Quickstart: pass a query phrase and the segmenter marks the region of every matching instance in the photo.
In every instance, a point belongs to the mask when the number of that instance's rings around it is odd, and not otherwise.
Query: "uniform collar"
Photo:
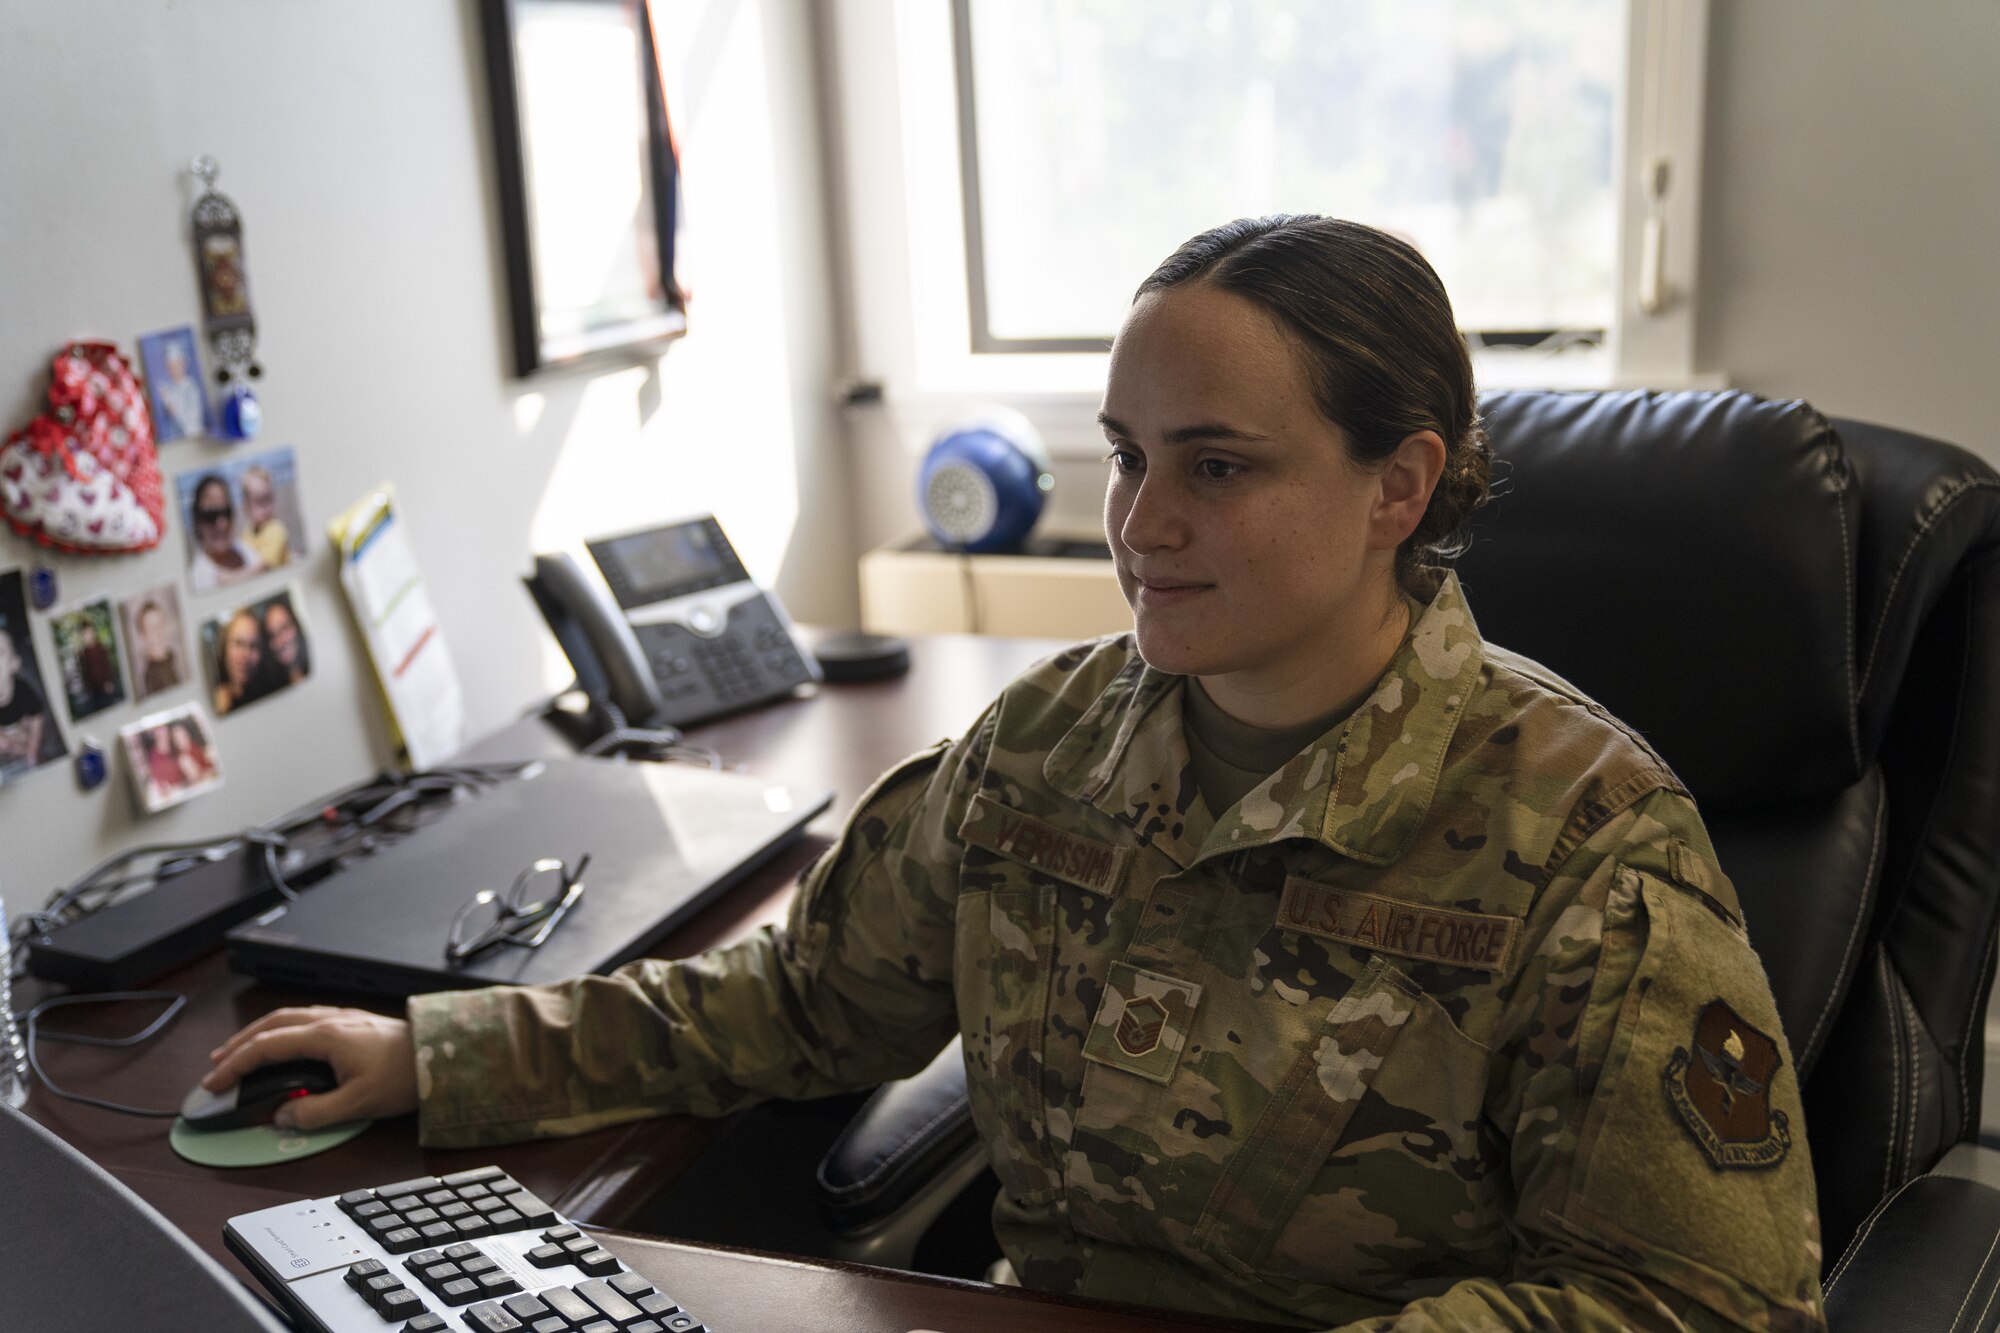
[[[1483,644],[1454,574],[1447,574],[1371,693],[1355,711],[1254,789],[1220,819],[1212,820],[1195,792],[1179,710],[1186,678],[1157,672],[1135,654],[1048,753],[1043,774],[1053,788],[1111,814],[1184,867],[1200,859],[1292,838],[1310,838],[1347,857],[1370,864],[1388,864],[1403,854],[1431,806],[1451,738],[1476,685],[1484,659]]]

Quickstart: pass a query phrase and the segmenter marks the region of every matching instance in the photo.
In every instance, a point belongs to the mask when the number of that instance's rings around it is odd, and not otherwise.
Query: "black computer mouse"
[[[248,1072],[236,1085],[214,1094],[197,1084],[182,1102],[181,1117],[192,1129],[215,1130],[242,1127],[268,1121],[278,1106],[292,1097],[328,1092],[339,1084],[331,1066],[324,1061],[303,1059],[264,1064]]]

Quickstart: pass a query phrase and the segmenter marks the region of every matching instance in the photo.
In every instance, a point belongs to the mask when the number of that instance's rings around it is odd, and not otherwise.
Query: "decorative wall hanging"
[[[46,409],[0,447],[0,512],[19,533],[57,549],[78,554],[105,554],[148,550],[159,543],[163,529],[164,502],[151,421],[142,391],[125,359],[107,342],[73,342],[53,359]]]
[[[192,159],[189,169],[202,183],[203,190],[192,207],[192,232],[203,297],[204,321],[223,394],[219,403],[220,431],[224,439],[247,440],[255,436],[261,424],[261,409],[248,381],[261,377],[262,369],[255,359],[256,325],[248,290],[240,213],[233,202],[214,188],[220,165],[205,153]]]

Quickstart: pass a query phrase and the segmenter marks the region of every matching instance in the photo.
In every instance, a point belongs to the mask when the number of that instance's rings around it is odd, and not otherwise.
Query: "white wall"
[[[380,480],[394,481],[461,675],[474,734],[502,725],[567,676],[518,581],[536,547],[710,508],[801,619],[851,621],[855,598],[831,383],[832,329],[810,16],[804,0],[710,0],[674,5],[673,64],[686,101],[675,108],[688,182],[691,334],[654,364],[517,384],[506,372],[504,288],[478,24],[471,0],[353,0],[309,5],[232,0],[6,0],[0,21],[0,431],[22,426],[42,400],[48,359],[65,339],[94,335],[131,347],[136,334],[199,320],[181,168],[198,151],[220,159],[222,189],[240,205],[263,364],[264,446],[296,445],[313,557],[295,570],[316,655],[310,682],[216,723],[226,787],[155,818],[135,817],[120,759],[106,788],[84,794],[61,763],[0,787],[0,894],[18,912],[110,851],[138,841],[208,836],[260,820],[375,770],[387,760],[379,713],[322,537],[326,518]],[[138,557],[57,560],[66,603],[182,576],[184,537],[176,518],[161,549]],[[161,451],[168,477],[227,455],[223,445],[175,442]],[[140,711],[129,705],[63,728],[106,742]],[[35,547],[0,535],[0,570],[34,565]],[[34,618],[45,676],[55,669],[45,622]],[[190,600],[197,616],[232,604],[228,593]]]
[[[1992,257],[2000,226],[2000,9],[1988,0],[1937,0],[1914,6],[1842,0],[1818,6],[1722,3],[1712,5],[1698,364],[1727,374],[1733,384],[1773,396],[1803,397],[1830,414],[1865,419],[1944,438],[2000,463],[1991,396],[1994,359],[2000,352],[2000,267]]]

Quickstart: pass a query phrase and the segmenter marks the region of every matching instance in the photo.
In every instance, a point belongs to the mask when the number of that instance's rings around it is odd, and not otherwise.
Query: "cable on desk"
[[[172,1118],[179,1115],[179,1109],[161,1110],[132,1107],[65,1090],[54,1084],[40,1064],[38,1023],[43,1014],[53,1009],[88,1004],[134,1001],[168,1001],[166,1009],[138,1033],[123,1038],[106,1038],[74,1033],[46,1033],[49,1040],[63,1043],[113,1048],[131,1047],[144,1043],[159,1033],[186,1005],[186,996],[177,992],[135,991],[54,997],[36,1005],[24,1016],[26,1053],[33,1075],[50,1094],[63,1099],[123,1114],[149,1118]]]

